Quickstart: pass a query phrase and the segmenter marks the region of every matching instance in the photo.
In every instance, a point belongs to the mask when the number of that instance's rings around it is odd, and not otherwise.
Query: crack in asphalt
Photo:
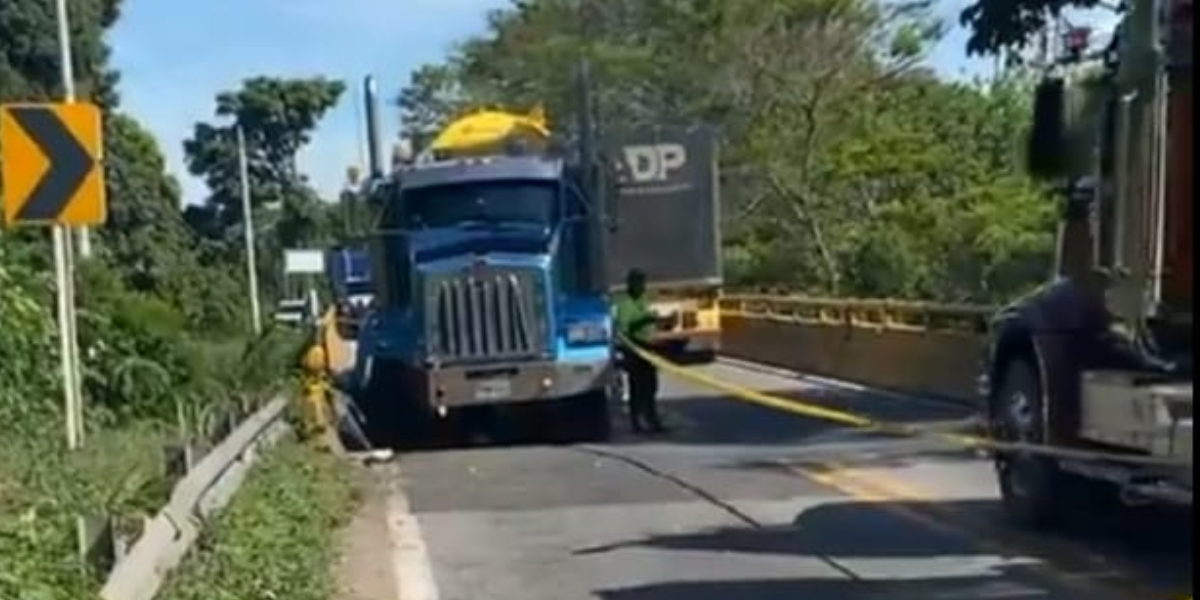
[[[693,495],[704,502],[722,511],[744,525],[757,531],[767,530],[767,526],[730,503],[723,500],[701,487],[691,483],[678,476],[658,468],[645,461],[620,453],[594,446],[571,446],[569,449],[585,454],[609,460],[638,470],[656,479],[670,484]],[[829,556],[819,555],[816,558],[852,581],[863,581],[862,577]]]

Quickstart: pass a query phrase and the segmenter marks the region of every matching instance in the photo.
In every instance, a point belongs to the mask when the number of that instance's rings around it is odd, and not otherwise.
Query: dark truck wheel
[[[552,428],[555,441],[563,443],[596,442],[606,441],[611,435],[611,418],[609,396],[609,390],[601,389],[558,401],[555,407]]]
[[[690,365],[706,365],[714,363],[717,359],[717,352],[713,350],[697,350],[690,353],[686,363]]]
[[[581,404],[579,409],[582,414],[582,435],[583,441],[600,442],[607,441],[611,434],[612,428],[610,395],[607,389],[602,389],[587,394],[580,400]]]
[[[1063,472],[1054,458],[1017,451],[999,452],[995,453],[995,465],[1003,505],[1008,515],[1021,526],[1032,529],[1045,529],[1058,524],[1058,519],[1069,514],[1072,509],[1084,507],[1087,501],[1084,497],[1089,483],[1074,475]],[[1007,366],[998,389],[992,416],[993,435],[1000,441],[1045,444],[1042,385],[1034,367],[1028,359],[1016,359]]]
[[[410,393],[404,389],[403,379],[396,370],[379,365],[356,399],[365,421],[365,433],[374,448],[413,448],[429,442],[432,437],[435,423],[434,415],[410,401]]]

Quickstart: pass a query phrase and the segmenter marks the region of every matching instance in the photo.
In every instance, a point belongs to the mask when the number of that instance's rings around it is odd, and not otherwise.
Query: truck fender
[[[986,402],[988,421],[992,422],[999,417],[1000,399],[999,394],[1002,382],[1010,366],[1018,361],[1027,361],[1033,366],[1037,375],[1042,396],[1041,403],[1044,441],[1050,439],[1050,428],[1046,426],[1051,422],[1049,410],[1056,403],[1048,399],[1051,379],[1037,338],[1029,324],[1017,314],[997,324],[994,330],[994,340],[990,353],[986,375],[990,383],[989,392]]]
[[[996,409],[996,387],[1013,360],[1027,359],[1036,367],[1042,392],[1043,439],[1046,443],[1057,444],[1071,443],[1075,439],[1080,417],[1081,395],[1081,374],[1087,365],[1093,363],[1098,349],[1091,342],[1109,327],[1108,314],[1101,299],[1089,293],[1071,279],[1060,279],[1002,309],[992,323],[993,341],[989,354],[987,378],[991,383],[988,401],[989,418]]]

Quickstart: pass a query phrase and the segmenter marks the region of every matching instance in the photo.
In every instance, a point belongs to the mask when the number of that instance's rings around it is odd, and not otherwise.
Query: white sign
[[[663,182],[668,180],[671,171],[683,167],[687,162],[686,150],[682,144],[668,143],[670,144],[640,145],[626,146],[623,150],[630,177],[636,183]]]
[[[284,270],[286,274],[320,274],[324,273],[324,253],[320,250],[298,249],[285,250],[284,256],[285,260]]]

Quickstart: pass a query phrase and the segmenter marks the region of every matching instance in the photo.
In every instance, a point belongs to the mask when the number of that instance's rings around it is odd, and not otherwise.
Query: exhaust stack
[[[368,166],[370,179],[382,178],[384,174],[380,145],[380,140],[378,114],[378,97],[376,81],[372,75],[364,78],[364,96],[367,136],[367,142]]]

